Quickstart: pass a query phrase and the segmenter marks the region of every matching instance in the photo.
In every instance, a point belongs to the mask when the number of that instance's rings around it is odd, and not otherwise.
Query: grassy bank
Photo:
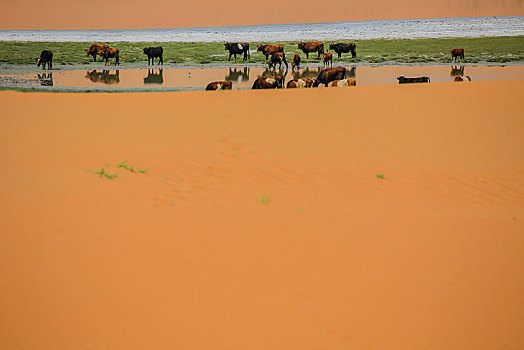
[[[466,56],[465,62],[473,63],[482,62],[507,62],[524,61],[524,36],[510,37],[458,38],[436,39],[416,39],[390,40],[386,39],[353,41],[357,44],[357,57],[353,60],[349,54],[345,54],[341,61],[352,63],[364,62],[375,63],[388,62],[411,63],[447,63],[451,61],[449,52],[453,48],[465,48]],[[153,43],[109,42],[110,47],[119,47],[121,54],[121,63],[130,62],[140,62],[148,59],[142,52],[142,48],[146,46],[164,46],[164,61],[174,63],[203,63],[226,62],[228,57],[222,43],[181,43],[177,42],[163,43]],[[54,64],[87,64],[92,61],[92,57],[86,57],[85,49],[92,43],[63,42],[0,42],[0,63],[15,64],[33,64],[42,50],[47,49],[54,51]],[[278,42],[284,45],[289,61],[294,53],[300,53],[305,61],[305,55],[297,49],[295,42]],[[264,56],[260,53],[253,53],[248,63],[256,63],[264,60]],[[309,62],[316,62],[316,54],[311,54]],[[256,50],[257,43],[251,43],[252,50]],[[241,56],[236,61],[242,63]],[[325,42],[327,49],[330,42]]]

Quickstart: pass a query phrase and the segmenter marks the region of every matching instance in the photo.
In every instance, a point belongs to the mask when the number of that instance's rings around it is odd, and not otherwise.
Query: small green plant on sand
[[[105,167],[108,165],[106,165],[99,170],[94,172],[96,174],[100,177],[104,177],[108,179],[113,179],[117,177],[119,175],[115,174],[110,174],[106,171]],[[93,171],[88,170],[88,172],[93,172]]]
[[[377,172],[376,177],[380,179],[384,179],[384,174],[382,173],[378,173]]]
[[[133,166],[128,164],[127,161],[128,160],[125,160],[123,161],[116,166],[130,171],[134,173],[138,173],[145,174],[150,169],[140,169],[136,168]]]
[[[269,198],[269,194],[266,198],[265,194],[263,194],[261,200],[260,198],[261,203],[267,205],[269,201],[270,197]]]

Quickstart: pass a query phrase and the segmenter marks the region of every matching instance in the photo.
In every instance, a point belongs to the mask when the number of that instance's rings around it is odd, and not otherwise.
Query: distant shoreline
[[[406,39],[429,38],[464,37],[506,36],[513,36],[524,35],[524,16],[516,17],[481,17],[429,19],[387,20],[314,23],[274,24],[247,26],[186,28],[81,30],[0,30],[0,41],[20,41],[77,42],[108,41],[153,42],[212,42],[235,41],[331,40],[340,39],[356,40],[379,39]]]

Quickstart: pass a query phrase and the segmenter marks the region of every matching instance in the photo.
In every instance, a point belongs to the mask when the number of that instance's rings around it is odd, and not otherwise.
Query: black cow
[[[238,54],[244,54],[243,61],[246,61],[249,57],[250,59],[249,44],[247,43],[232,43],[226,42],[225,44],[224,42],[225,50],[229,51],[229,60],[230,62],[231,58],[233,54],[236,61],[237,55]]]
[[[399,80],[399,84],[414,83],[428,83],[430,82],[430,78],[428,77],[421,77],[409,78],[404,76],[400,76],[396,78]]]
[[[327,87],[330,82],[337,80],[341,80],[346,78],[346,68],[342,67],[338,67],[334,68],[327,68],[322,70],[315,81],[313,85],[313,87],[317,87],[321,84],[323,84]]]
[[[150,64],[154,64],[154,58],[157,57],[159,58],[158,65],[162,64],[163,66],[163,47],[147,47],[143,49],[143,54],[147,55],[148,57],[148,65]]]
[[[42,67],[45,71],[45,67],[46,63],[48,65],[48,69],[52,69],[52,61],[53,55],[52,51],[47,50],[43,50],[40,55],[40,56],[37,60],[37,66],[43,65],[42,66]]]
[[[336,44],[331,44],[329,45],[329,49],[335,51],[338,55],[338,57],[340,60],[342,53],[347,53],[351,52],[353,58],[357,57],[356,56],[356,44],[352,43],[334,43]]]

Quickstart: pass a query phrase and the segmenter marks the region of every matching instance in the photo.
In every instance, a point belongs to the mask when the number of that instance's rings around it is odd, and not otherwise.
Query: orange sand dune
[[[141,28],[167,28],[233,26],[290,23],[308,23],[389,19],[435,18],[493,16],[524,16],[524,2],[520,0],[441,0],[437,1],[417,0],[332,0],[328,3],[315,0],[287,1],[277,0],[267,0],[255,3],[243,0],[203,0],[184,2],[168,0],[159,0],[154,2],[115,0],[92,0],[88,2],[75,0],[60,0],[46,1],[38,0],[4,1],[0,5],[0,29],[118,29]]]
[[[524,80],[303,90],[114,94],[54,94],[1,92],[0,143],[0,349],[488,349],[523,349],[524,343],[522,310],[524,290],[524,121],[522,117]],[[145,174],[135,174],[115,166],[125,158],[133,166],[151,169]],[[107,163],[107,172],[120,175],[111,181],[86,171],[99,169]],[[267,204],[260,203],[261,196],[270,196]]]

